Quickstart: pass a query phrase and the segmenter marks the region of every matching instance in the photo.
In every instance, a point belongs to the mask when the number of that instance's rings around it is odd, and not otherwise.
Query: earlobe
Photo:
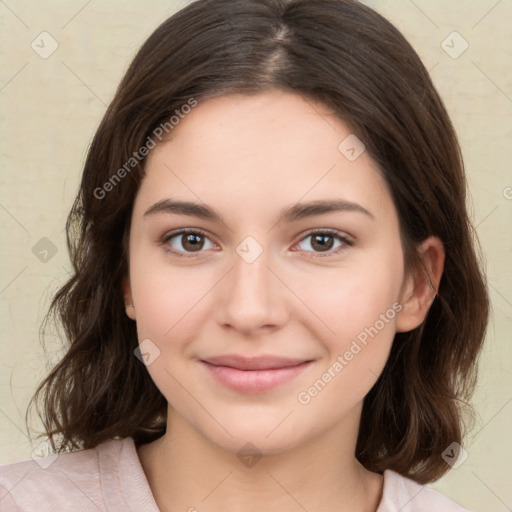
[[[445,254],[443,245],[439,238],[432,236],[425,240],[418,248],[422,262],[421,268],[417,269],[412,275],[408,276],[406,285],[403,290],[401,301],[402,309],[397,317],[396,326],[397,332],[407,332],[416,328],[422,324],[425,319],[438,291],[444,267]]]
[[[135,311],[135,307],[134,307],[129,278],[125,277],[123,280],[123,295],[124,299],[125,311],[128,317],[133,320],[136,320]]]

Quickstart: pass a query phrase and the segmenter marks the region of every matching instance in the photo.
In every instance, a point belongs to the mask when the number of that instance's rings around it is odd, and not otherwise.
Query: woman
[[[4,466],[2,476],[7,510],[34,510],[43,500],[54,510],[187,510],[460,511],[465,509],[423,485],[439,478],[462,458],[462,412],[474,386],[474,370],[487,325],[488,298],[465,205],[466,184],[458,142],[446,110],[416,52],[390,23],[369,8],[350,0],[197,0],[164,22],[147,40],[128,69],[90,147],[79,192],[67,224],[74,275],[55,296],[51,311],[59,315],[70,344],[66,354],[38,389],[34,398],[43,398],[42,418],[53,450],[61,455]]]

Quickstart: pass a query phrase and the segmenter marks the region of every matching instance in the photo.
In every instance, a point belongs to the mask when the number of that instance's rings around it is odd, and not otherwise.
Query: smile
[[[293,359],[268,356],[249,359],[234,355],[207,358],[199,361],[207,371],[216,381],[233,390],[244,393],[258,393],[268,391],[293,379],[306,369],[314,361],[310,360]]]

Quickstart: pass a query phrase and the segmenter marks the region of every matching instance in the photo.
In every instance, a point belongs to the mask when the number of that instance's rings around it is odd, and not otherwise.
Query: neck
[[[138,448],[139,457],[155,499],[162,512],[189,511],[235,511],[254,512],[264,510],[268,512],[280,511],[317,510],[343,512],[376,512],[382,491],[382,479],[380,475],[367,471],[354,457],[357,435],[359,411],[354,411],[355,421],[346,421],[317,438],[277,454],[237,454],[216,445],[196,430],[174,410],[168,413],[167,433],[158,440]]]

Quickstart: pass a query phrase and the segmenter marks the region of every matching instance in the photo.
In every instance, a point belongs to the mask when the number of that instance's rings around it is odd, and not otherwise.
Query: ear
[[[131,290],[130,281],[128,276],[125,276],[122,283],[124,301],[126,314],[130,319],[134,320],[136,319],[135,312]]]
[[[422,262],[420,268],[412,271],[411,275],[407,276],[403,286],[400,301],[402,309],[397,317],[396,324],[396,332],[407,332],[412,330],[421,325],[425,319],[432,304],[437,294],[444,267],[445,253],[443,244],[439,238],[433,236],[426,239],[418,248]]]

